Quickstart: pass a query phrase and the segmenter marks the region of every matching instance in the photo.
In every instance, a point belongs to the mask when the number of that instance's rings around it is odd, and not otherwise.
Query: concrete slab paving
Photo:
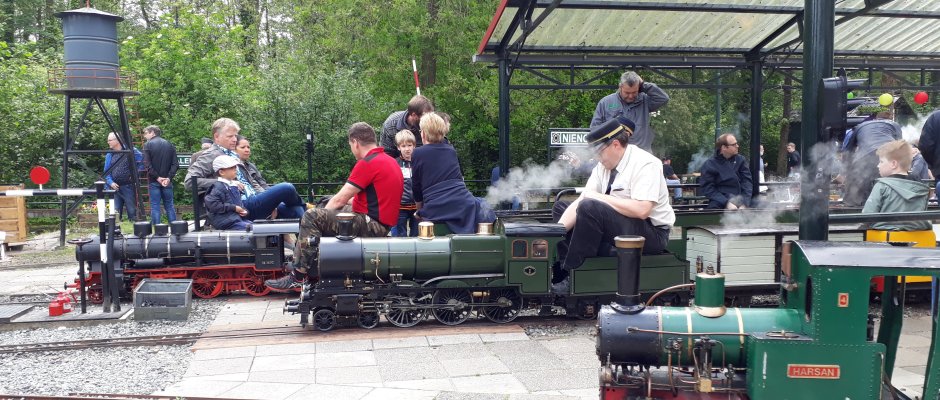
[[[319,353],[315,354],[316,364],[319,368],[346,367],[376,365],[376,360],[373,351],[353,351],[351,352]]]
[[[381,384],[382,380],[378,366],[366,366],[364,367],[321,368],[316,370],[316,383],[321,384],[348,384],[371,383],[377,383]]]
[[[585,368],[583,369],[567,369],[545,370],[538,370],[514,372],[513,375],[531,392],[551,390],[561,390],[580,389],[597,387],[598,383],[598,373],[596,368]]]
[[[335,400],[360,400],[374,388],[363,387],[316,384],[311,384],[305,386],[291,396],[286,400],[308,400],[313,398]]]
[[[385,387],[409,389],[413,389],[437,391],[453,391],[456,389],[450,379],[421,379],[417,380],[389,381],[384,382]]]
[[[373,339],[373,348],[377,350],[380,349],[406,348],[421,347],[426,347],[430,345],[427,338],[423,336],[417,336],[415,337],[380,339]]]
[[[347,341],[340,341],[320,342],[316,343],[316,352],[319,353],[342,352],[359,351],[372,350],[372,340],[349,340]]]
[[[193,359],[196,360],[213,360],[246,357],[254,357],[256,354],[256,346],[245,346],[243,347],[222,348],[208,349],[201,351],[194,352]]]
[[[296,392],[268,391],[257,397],[285,399],[325,398],[334,399],[422,398],[443,400],[466,399],[555,399],[597,399],[597,370],[600,364],[594,352],[594,338],[585,336],[529,338],[522,330],[514,332],[501,331],[485,332],[487,325],[466,324],[461,327],[447,327],[455,330],[455,334],[443,334],[439,327],[418,327],[413,330],[368,331],[338,330],[334,333],[297,336],[298,343],[239,345],[234,348],[198,348],[184,380],[169,388],[175,395],[247,397],[268,385],[297,385]],[[908,328],[930,327],[927,322],[906,323],[899,352],[894,382],[909,392],[921,390],[926,359],[925,336]],[[220,317],[219,321],[237,317],[241,328],[272,326],[263,320],[272,307],[269,301],[253,300],[267,304],[263,307],[244,301],[233,303],[230,315]],[[239,393],[237,388],[246,383],[245,393]],[[260,311],[255,315],[242,312],[249,309]],[[295,317],[285,324],[296,326]]]
[[[256,356],[263,356],[288,355],[297,354],[316,354],[316,343],[291,343],[289,344],[262,345],[256,346]]]
[[[438,392],[436,391],[430,391],[411,389],[387,388],[376,388],[361,398],[364,400],[420,400],[424,399],[428,400],[432,400],[437,396]]]
[[[224,381],[202,380],[185,380],[176,383],[168,387],[161,391],[154,393],[157,395],[178,396],[183,397],[218,397],[223,393],[244,383],[240,381]]]
[[[487,356],[478,358],[446,360],[440,362],[449,377],[471,376],[480,375],[510,373],[509,369],[498,357],[492,356]]]
[[[264,382],[275,383],[279,382],[288,383],[315,384],[316,380],[315,370],[311,369],[298,369],[294,370],[259,371],[249,373],[247,381],[256,382]]]
[[[245,373],[249,372],[253,361],[253,357],[241,357],[237,358],[216,359],[206,360],[195,360],[191,362],[185,376],[196,376],[219,375],[223,375],[235,373]]]
[[[250,382],[245,382],[221,394],[220,397],[224,397],[267,400],[283,400],[298,392],[306,385],[304,384],[282,383]]]
[[[516,393],[526,393],[528,392],[525,386],[511,374],[495,374],[491,375],[451,378],[451,379],[457,391],[465,392],[480,393],[511,394]]]
[[[379,371],[383,382],[388,381],[401,381],[419,379],[438,379],[447,378],[448,376],[441,364],[435,361],[428,361],[420,363],[387,363],[379,366]]]
[[[439,335],[427,336],[428,343],[432,346],[450,345],[457,344],[482,343],[482,340],[478,334],[460,334],[456,335]]]
[[[316,367],[316,354],[293,354],[289,355],[267,356],[255,356],[249,372],[275,371],[287,369],[307,369],[314,370]]]
[[[427,362],[431,360],[435,360],[435,354],[430,347],[418,346],[420,347],[406,348],[380,349],[374,351],[376,362],[380,365],[384,364],[415,363]]]

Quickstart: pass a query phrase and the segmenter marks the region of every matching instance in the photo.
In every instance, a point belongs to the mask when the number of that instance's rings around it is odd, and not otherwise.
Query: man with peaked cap
[[[569,290],[568,272],[581,266],[586,258],[601,255],[608,256],[615,237],[619,235],[637,235],[646,238],[643,254],[660,254],[665,250],[671,228],[675,221],[675,214],[669,203],[669,192],[664,178],[662,164],[658,158],[636,146],[627,142],[636,127],[629,119],[622,118],[608,121],[591,129],[586,139],[598,162],[594,168],[580,197],[569,205],[558,202],[553,209],[553,217],[567,229],[566,239],[558,245],[559,267],[553,279],[552,292],[558,294],[567,294]]]

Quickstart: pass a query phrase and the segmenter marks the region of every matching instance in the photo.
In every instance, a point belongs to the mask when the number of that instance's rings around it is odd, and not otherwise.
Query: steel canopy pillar
[[[509,89],[510,73],[509,59],[504,55],[498,61],[497,67],[499,82],[499,96],[498,100],[499,104],[498,113],[499,161],[500,175],[504,176],[508,173],[509,165],[509,148],[510,142],[509,138],[510,122],[510,104]]]
[[[760,159],[761,130],[762,114],[762,91],[763,81],[762,71],[763,63],[759,60],[751,60],[751,87],[750,95],[751,99],[750,116],[749,166],[752,177],[752,197],[757,197],[759,193],[760,181],[759,183]]]
[[[805,0],[804,4],[803,45],[804,49],[801,139],[800,152],[802,157],[801,196],[799,222],[799,239],[804,240],[828,240],[828,215],[829,171],[818,171],[813,166],[818,165],[816,158],[822,155],[822,150],[814,154],[812,150],[820,138],[820,117],[817,109],[819,81],[830,74],[833,68],[834,40],[834,22],[835,8],[832,0]]]

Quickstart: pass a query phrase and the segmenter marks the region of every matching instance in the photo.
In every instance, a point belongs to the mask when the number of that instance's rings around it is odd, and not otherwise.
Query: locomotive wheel
[[[243,279],[243,287],[248,294],[254,296],[264,296],[270,293],[270,288],[265,285],[263,280],[267,279],[267,275],[258,272],[250,268],[245,268],[240,274],[240,278]]]
[[[331,330],[335,327],[336,322],[335,313],[329,309],[324,308],[320,309],[313,314],[313,319],[312,324],[315,329],[325,332]]]
[[[103,290],[99,287],[97,288],[93,288],[87,289],[88,300],[93,304],[103,304]]]
[[[224,285],[221,280],[221,276],[217,271],[211,270],[198,270],[192,273],[192,291],[195,296],[202,298],[213,298],[219,295],[222,291]]]
[[[412,294],[401,293],[389,295],[386,299],[391,302],[389,311],[386,314],[386,318],[392,325],[403,328],[415,326],[427,317],[427,310],[425,307],[429,301],[426,295],[416,299]]]
[[[377,326],[379,322],[379,316],[378,312],[372,311],[367,312],[360,312],[357,320],[359,327],[366,329],[371,329]]]
[[[499,289],[492,289],[489,293],[488,302],[500,304],[496,306],[487,306],[483,308],[483,312],[486,318],[497,323],[507,323],[512,321],[519,315],[523,305],[522,298],[516,289],[510,288],[503,288]]]
[[[436,319],[443,324],[448,325],[457,325],[464,322],[469,318],[472,308],[471,304],[472,300],[471,294],[468,290],[460,289],[441,289],[436,291],[432,299],[432,303],[435,307],[433,313]]]

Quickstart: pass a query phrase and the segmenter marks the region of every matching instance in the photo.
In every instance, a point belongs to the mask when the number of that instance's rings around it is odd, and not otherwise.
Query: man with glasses
[[[735,210],[750,207],[752,194],[752,176],[744,157],[739,154],[739,144],[735,136],[730,133],[724,133],[715,142],[715,155],[704,163],[701,169],[701,177],[699,181],[702,193],[709,199],[707,209],[722,209]]]
[[[635,129],[634,123],[628,119],[622,118],[608,121],[593,128],[586,138],[598,161],[580,197],[569,205],[562,202],[557,203],[553,209],[554,220],[564,225],[567,231],[565,240],[558,244],[558,258],[560,262],[554,270],[552,291],[556,294],[567,294],[570,288],[568,275],[570,271],[581,266],[587,257],[612,255],[613,239],[619,235],[638,235],[646,238],[643,254],[660,254],[665,250],[671,228],[675,221],[675,215],[669,201],[669,192],[664,178],[662,164],[657,157],[628,142]]]

